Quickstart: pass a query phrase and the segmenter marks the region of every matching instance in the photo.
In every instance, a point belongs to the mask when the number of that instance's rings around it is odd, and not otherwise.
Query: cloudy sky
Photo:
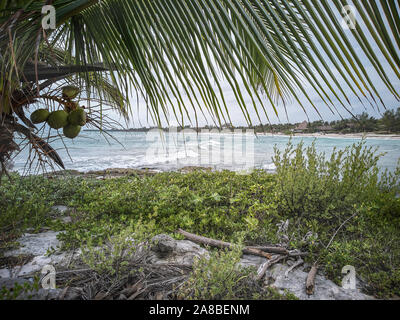
[[[270,122],[273,123],[280,123],[293,122],[291,123],[301,122],[308,119],[312,121],[321,119],[317,113],[306,100],[305,97],[300,95],[306,107],[307,116],[300,106],[294,101],[287,103],[287,111],[289,119],[286,118],[286,114],[282,105],[280,106],[279,119],[274,113],[271,107],[268,107],[267,97],[264,97]],[[356,42],[352,41],[356,51],[360,53],[360,58],[374,84],[383,98],[387,108],[392,109],[396,109],[400,106],[400,102],[396,101],[395,97],[390,93],[382,82],[365,55],[361,54],[361,50]],[[324,121],[338,120],[342,117],[346,118],[351,117],[349,113],[337,103],[337,108],[339,112],[332,113],[323,103],[317,93],[308,85],[309,90],[307,90],[313,102],[317,107]],[[223,89],[226,101],[228,106],[232,121],[235,126],[247,124],[239,108],[234,95],[227,81],[222,80],[220,84]],[[134,108],[134,114],[127,126],[132,127],[151,126],[155,124],[147,117],[146,106],[144,99],[137,100],[136,96],[129,97]],[[353,114],[359,114],[366,111],[372,116],[376,117],[380,117],[385,110],[381,105],[380,109],[374,108],[367,102],[363,106],[354,95],[351,100],[351,110]],[[373,41],[371,41],[377,55],[383,59],[380,60],[384,67],[395,88],[400,88],[400,83],[393,71],[388,65],[379,49]],[[205,119],[199,116],[199,125],[212,124],[211,118]],[[250,114],[255,124],[259,123],[256,116],[256,113],[252,107],[249,107]],[[189,100],[182,90],[181,94],[185,103],[189,106]],[[252,105],[250,97],[245,96],[246,104]],[[262,123],[268,123],[267,117],[263,116]],[[173,124],[177,123],[171,116],[170,123]],[[345,89],[344,81],[338,78]],[[351,31],[347,30],[348,35],[351,39]],[[113,118],[118,119],[118,115],[112,114]],[[189,124],[185,116],[185,124]],[[350,91],[348,89],[350,98],[351,96]],[[193,112],[190,117],[193,119]]]

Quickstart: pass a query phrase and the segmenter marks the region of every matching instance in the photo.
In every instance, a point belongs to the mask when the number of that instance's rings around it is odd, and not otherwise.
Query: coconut
[[[68,116],[68,121],[70,124],[83,126],[84,125],[86,124],[86,113],[82,108],[78,108],[76,109],[71,111]]]
[[[51,113],[48,118],[47,121],[50,127],[54,129],[59,129],[67,125],[68,123],[68,113],[63,110],[59,110]]]
[[[62,88],[62,92],[63,98],[68,99],[73,99],[79,94],[80,90],[78,87],[72,86],[65,86]]]
[[[69,124],[63,127],[63,133],[67,138],[71,138],[71,139],[75,138],[79,134],[81,130],[81,126],[77,125]]]
[[[50,114],[48,110],[46,109],[38,109],[31,114],[30,118],[32,122],[32,123],[36,124],[44,122],[47,120]]]

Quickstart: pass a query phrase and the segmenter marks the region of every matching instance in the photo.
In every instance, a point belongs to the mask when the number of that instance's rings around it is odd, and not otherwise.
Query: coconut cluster
[[[50,112],[46,109],[39,109],[35,111],[31,114],[31,119],[32,123],[36,124],[46,122],[51,128],[55,129],[59,129],[63,128],[63,133],[65,137],[72,139],[79,135],[82,126],[86,125],[86,113],[83,108],[79,107],[78,103],[73,102],[69,103],[75,107],[72,109],[70,108],[66,109],[70,112],[63,110],[59,110]],[[63,87],[63,98],[69,101],[77,96],[79,92],[79,88],[74,87],[70,86]]]

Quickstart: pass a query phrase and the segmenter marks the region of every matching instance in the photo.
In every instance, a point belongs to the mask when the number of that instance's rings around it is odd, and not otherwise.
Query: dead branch
[[[308,295],[312,295],[314,293],[315,283],[315,278],[317,273],[318,267],[319,266],[315,263],[314,263],[307,277],[306,282],[306,292]]]
[[[178,229],[178,233],[183,235],[186,238],[194,242],[199,243],[210,246],[220,248],[224,248],[233,249],[234,245],[228,242],[226,242],[209,238],[197,235],[187,232],[181,229]],[[243,253],[253,255],[260,256],[269,259],[271,259],[271,255],[261,250],[255,248],[249,247],[245,247],[242,249]]]
[[[307,252],[299,252],[295,250],[293,251],[289,251],[289,252],[288,256],[291,257],[303,257],[309,255],[309,253]]]
[[[271,260],[269,260],[262,264],[259,268],[257,272],[257,275],[255,279],[256,280],[258,281],[262,279],[268,269],[268,268],[282,260],[286,258],[288,256],[279,255],[281,256],[277,256]]]
[[[357,215],[357,212],[355,213],[350,217],[343,222],[336,230],[330,240],[326,247],[327,250],[331,244],[338,233],[345,224]]]
[[[303,264],[304,262],[304,260],[300,257],[292,266],[287,269],[285,273],[285,277],[287,277],[289,273],[297,267]]]
[[[28,138],[33,146],[37,146],[46,156],[50,158],[58,165],[62,168],[65,169],[63,162],[56,151],[46,142],[42,139],[36,135],[32,133],[29,129],[17,123],[14,123],[12,128],[13,130],[22,134],[27,138]]]
[[[289,255],[289,251],[285,248],[281,247],[265,246],[250,246],[247,248],[252,248],[263,251],[268,253],[272,253],[285,255]]]

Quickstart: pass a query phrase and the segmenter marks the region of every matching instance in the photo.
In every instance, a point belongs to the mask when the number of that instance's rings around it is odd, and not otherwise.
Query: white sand
[[[327,134],[321,133],[297,133],[292,135],[295,137],[318,137],[329,138],[356,139],[360,139],[364,137],[368,139],[368,138],[373,139],[396,140],[400,140],[400,135],[396,134],[387,134],[365,133],[357,133],[347,134],[325,133]],[[272,136],[288,136],[288,135],[281,133],[257,133],[257,135]]]

